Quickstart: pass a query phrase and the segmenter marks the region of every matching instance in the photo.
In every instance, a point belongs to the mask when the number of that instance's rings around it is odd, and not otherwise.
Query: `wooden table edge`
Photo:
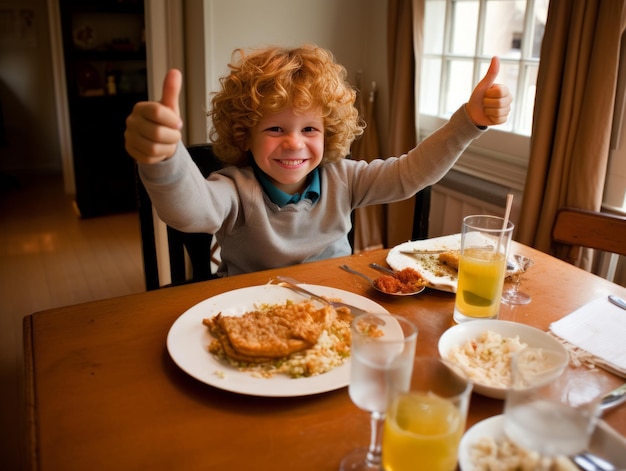
[[[26,442],[25,444],[27,456],[23,459],[25,468],[32,471],[39,469],[39,459],[35,404],[36,404],[34,378],[34,374],[33,329],[33,319],[32,315],[28,315],[23,318],[24,366],[25,364],[25,376],[24,380],[25,396]]]

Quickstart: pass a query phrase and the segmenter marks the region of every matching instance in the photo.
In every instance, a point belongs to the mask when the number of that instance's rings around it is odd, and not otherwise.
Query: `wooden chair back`
[[[203,233],[184,233],[167,225],[168,244],[171,280],[173,285],[202,281],[218,277],[211,266],[219,263],[216,253],[218,248],[213,239],[213,234]],[[207,144],[196,144],[187,147],[191,157],[200,170],[204,177],[221,168],[222,164],[213,153],[211,145]],[[187,275],[187,260],[186,253],[191,266],[191,276]]]
[[[559,243],[571,246],[585,247],[622,255],[626,257],[626,217],[608,213],[565,207],[558,211],[552,233],[553,241]]]
[[[171,284],[166,286],[183,284],[215,278],[217,275],[212,267],[220,262],[216,255],[218,247],[213,243],[214,235],[205,233],[184,233],[167,226],[167,231]],[[151,200],[137,175],[137,191],[145,281],[147,290],[160,289],[156,242],[154,233],[155,229],[153,218]],[[207,144],[188,145],[189,154],[205,177],[222,166],[221,162],[214,156],[211,146]],[[187,269],[187,259],[190,263],[191,270]],[[191,277],[186,274],[191,271]]]

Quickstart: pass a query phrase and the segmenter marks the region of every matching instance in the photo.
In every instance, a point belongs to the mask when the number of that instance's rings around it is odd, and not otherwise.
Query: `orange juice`
[[[505,272],[505,258],[503,254],[487,248],[468,248],[461,254],[459,259],[458,284],[455,305],[455,310],[466,317],[487,318],[496,317],[498,313]]]
[[[401,394],[396,398],[387,415],[383,432],[382,455],[383,466],[386,471],[412,471],[417,470],[440,471],[452,471],[456,468],[458,447],[465,425],[464,417],[459,410],[452,402],[430,394],[420,393]]]

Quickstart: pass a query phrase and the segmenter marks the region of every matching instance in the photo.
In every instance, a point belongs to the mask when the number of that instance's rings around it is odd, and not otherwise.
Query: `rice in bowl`
[[[460,345],[456,345],[449,350],[447,359],[460,366],[473,381],[494,387],[507,388],[511,386],[511,360],[514,354],[528,345],[520,341],[519,336],[511,337],[505,337],[491,330],[486,330],[476,338],[471,339]]]
[[[443,333],[439,340],[438,347],[439,353],[442,358],[450,360],[464,369],[474,384],[474,392],[489,397],[500,399],[504,399],[511,383],[511,359],[516,352],[526,347],[532,347],[563,352],[567,365],[567,350],[561,343],[549,334],[531,326],[510,321],[491,319],[475,320],[453,326]]]

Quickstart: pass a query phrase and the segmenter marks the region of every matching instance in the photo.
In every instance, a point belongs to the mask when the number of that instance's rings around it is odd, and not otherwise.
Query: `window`
[[[514,99],[509,122],[494,128],[510,133],[529,136],[531,131],[536,82],[542,38],[547,16],[548,0],[425,0],[424,43],[419,101],[419,114],[447,118],[469,97],[474,86],[485,73],[493,56],[497,56],[502,60],[498,81],[508,86]]]

